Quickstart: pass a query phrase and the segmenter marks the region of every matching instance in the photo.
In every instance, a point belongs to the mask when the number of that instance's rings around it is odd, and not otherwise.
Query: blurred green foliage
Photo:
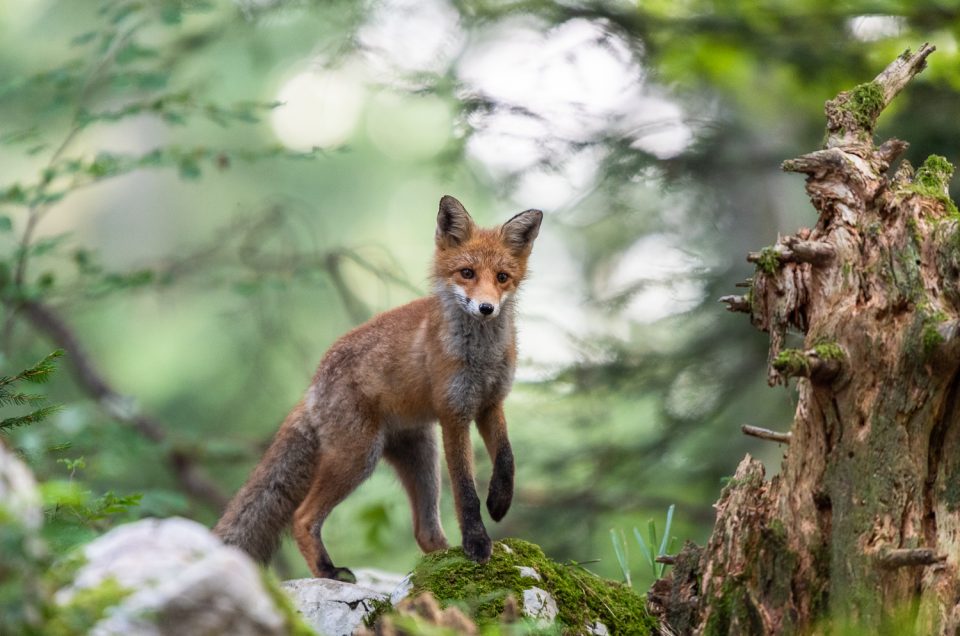
[[[517,190],[524,174],[487,169],[470,150],[491,112],[524,113],[477,88],[459,65],[505,27],[526,28],[549,39],[567,25],[586,21],[602,33],[594,45],[616,51],[639,70],[645,90],[677,107],[692,139],[675,152],[658,154],[643,145],[644,131],[610,125],[555,147],[547,131],[534,139],[551,149],[536,168],[557,175],[564,160],[594,150],[598,171],[559,209],[548,209],[521,315],[520,346],[545,332],[576,353],[570,362],[525,361],[526,371],[508,401],[508,419],[518,461],[516,506],[493,534],[533,540],[555,559],[591,560],[606,577],[620,574],[606,531],[637,526],[676,503],[671,535],[702,541],[709,531],[721,480],[748,450],[777,470],[779,450],[739,435],[743,422],[787,429],[793,396],[765,386],[765,339],[742,319],[723,314],[714,300],[752,273],[742,258],[783,231],[815,223],[798,178],[780,175],[779,162],[820,146],[823,101],[870,79],[899,52],[929,39],[939,46],[927,69],[879,120],[878,138],[895,135],[911,142],[911,159],[939,153],[955,163],[960,145],[957,45],[960,5],[952,2],[705,2],[451,2],[455,21],[416,28],[444,28],[460,48],[437,68],[359,70],[353,63],[375,53],[362,29],[402,14],[395,4],[309,1],[35,1],[28,6],[0,1],[0,374],[24,367],[50,349],[51,332],[31,318],[30,302],[54,309],[84,347],[79,356],[68,350],[73,380],[62,374],[49,386],[54,401],[67,405],[44,426],[13,430],[10,437],[45,483],[50,544],[60,551],[101,531],[103,516],[187,515],[212,524],[217,506],[186,488],[172,467],[185,456],[227,494],[239,486],[282,417],[299,398],[324,350],[351,325],[427,290],[436,200],[446,192],[458,195],[482,224],[496,223],[521,207],[544,207]],[[405,497],[391,472],[382,467],[324,526],[336,562],[407,570],[417,559]],[[304,70],[332,69],[362,85],[346,143],[311,150],[281,143],[274,120],[283,86]],[[659,279],[637,269],[629,285],[614,283],[614,273],[663,243],[690,257],[690,264]],[[75,361],[90,360],[116,391],[108,400],[93,395]],[[535,286],[555,269],[572,278],[547,304]],[[567,305],[585,308],[580,330],[573,331],[557,318]],[[151,439],[135,422],[144,413],[163,424],[163,439]],[[665,304],[657,319],[636,318],[636,304]],[[299,554],[285,545],[289,574],[306,573]],[[456,542],[456,523],[445,495],[444,524]],[[490,463],[478,453],[478,479],[484,487]],[[675,302],[677,291],[693,286],[693,302]],[[645,567],[635,583],[639,590],[651,581]]]

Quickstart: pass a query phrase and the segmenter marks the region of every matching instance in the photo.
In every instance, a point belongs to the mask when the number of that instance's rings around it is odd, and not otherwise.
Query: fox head
[[[478,228],[459,200],[447,195],[440,200],[435,239],[436,243],[433,278],[438,293],[453,300],[466,313],[479,320],[495,320],[510,302],[525,275],[527,263],[534,241],[538,234],[543,214],[538,210],[527,210],[516,215],[502,225],[491,229]]]

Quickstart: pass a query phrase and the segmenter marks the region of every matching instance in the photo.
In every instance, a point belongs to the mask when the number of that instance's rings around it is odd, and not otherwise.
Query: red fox
[[[515,301],[542,218],[540,210],[526,210],[494,229],[478,228],[460,201],[446,195],[440,201],[435,238],[432,295],[379,315],[343,336],[326,352],[302,401],[290,413],[252,475],[229,504],[213,531],[226,543],[240,547],[260,562],[267,562],[278,545],[281,532],[291,520],[295,539],[314,576],[354,581],[351,570],[334,565],[321,539],[321,527],[332,509],[369,476],[382,455],[394,467],[411,501],[415,539],[423,551],[428,552],[448,547],[439,516],[440,476],[434,422],[439,421],[464,550],[470,560],[487,562],[493,546],[481,519],[480,503],[475,487],[469,424],[474,420],[494,465],[485,507],[494,521],[503,519],[513,498],[514,461],[502,406],[513,381],[516,360]]]

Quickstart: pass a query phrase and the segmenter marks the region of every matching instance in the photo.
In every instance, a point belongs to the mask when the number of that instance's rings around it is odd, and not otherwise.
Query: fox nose
[[[491,315],[494,311],[494,306],[489,303],[481,303],[479,306],[479,311],[484,315]]]

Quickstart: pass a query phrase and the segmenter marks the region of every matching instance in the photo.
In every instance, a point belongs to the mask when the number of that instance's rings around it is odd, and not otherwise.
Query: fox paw
[[[344,567],[331,567],[320,572],[320,578],[327,578],[349,583],[356,583],[357,579],[353,572],[349,569]]]
[[[466,534],[463,538],[463,548],[466,555],[469,559],[478,563],[486,563],[490,558],[492,551],[492,542],[482,527],[479,531]]]
[[[513,492],[513,486],[512,481],[507,481],[503,483],[495,482],[491,483],[486,503],[487,509],[492,519],[497,522],[504,518],[511,505]]]

